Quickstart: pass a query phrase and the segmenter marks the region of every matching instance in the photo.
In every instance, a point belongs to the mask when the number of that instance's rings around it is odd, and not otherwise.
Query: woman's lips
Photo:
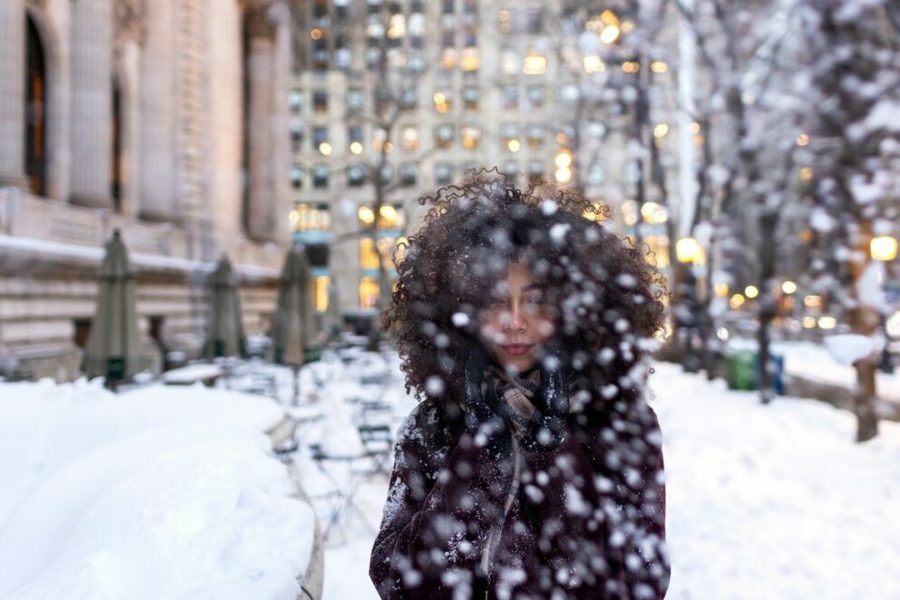
[[[512,356],[521,356],[527,354],[531,348],[531,345],[527,344],[511,344],[507,345],[500,345],[504,352]]]

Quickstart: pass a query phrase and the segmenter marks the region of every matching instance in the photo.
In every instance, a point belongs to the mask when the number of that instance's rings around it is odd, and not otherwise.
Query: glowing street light
[[[897,257],[898,251],[898,240],[891,236],[886,235],[882,236],[873,237],[870,242],[870,254],[872,259],[877,261],[888,262],[892,261]]]
[[[702,251],[699,243],[694,237],[686,237],[679,239],[676,243],[676,257],[679,262],[684,263],[694,263],[699,261]]]

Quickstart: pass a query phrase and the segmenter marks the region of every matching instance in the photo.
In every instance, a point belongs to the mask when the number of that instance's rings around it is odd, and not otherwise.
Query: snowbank
[[[0,593],[2,598],[188,598],[295,598],[300,590],[295,577],[306,570],[313,544],[314,516],[309,505],[291,497],[297,490],[283,465],[272,457],[264,431],[281,420],[284,411],[275,403],[260,397],[198,387],[150,387],[117,396],[84,381],[68,385],[48,383],[0,385],[0,471],[5,475],[0,495]]]
[[[659,363],[650,383],[657,396],[653,403],[662,424],[666,465],[668,540],[673,572],[668,598],[770,598],[887,599],[900,597],[900,581],[890,576],[900,559],[900,424],[881,422],[881,437],[862,445],[854,444],[855,424],[853,415],[823,404],[780,397],[769,406],[761,406],[755,392],[729,392],[721,380],[710,384],[700,375],[684,375],[677,366]]]

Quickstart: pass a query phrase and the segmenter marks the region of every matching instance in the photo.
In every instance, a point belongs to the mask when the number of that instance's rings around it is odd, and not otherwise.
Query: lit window
[[[443,114],[448,112],[451,107],[451,100],[443,91],[439,91],[434,93],[433,100],[436,112]]]
[[[328,309],[330,278],[327,276],[314,277],[314,290],[316,310],[318,312],[326,312]]]
[[[401,147],[407,150],[413,150],[417,149],[419,144],[418,135],[418,131],[415,126],[406,126],[401,129],[400,139]]]
[[[480,56],[477,48],[468,47],[463,50],[462,57],[460,64],[461,69],[466,72],[470,72],[478,70],[480,63]]]
[[[518,52],[512,49],[503,49],[501,56],[501,70],[504,75],[514,75],[518,74],[521,68],[522,62],[518,53]]]
[[[363,129],[361,125],[350,125],[348,128],[348,146],[352,154],[361,154],[364,142]],[[354,151],[358,149],[358,152]]]
[[[308,231],[327,231],[331,227],[329,210],[327,205],[323,204],[298,203],[291,212],[289,219],[293,229],[295,232]]]
[[[453,169],[452,164],[445,162],[436,162],[434,169],[434,177],[436,185],[446,185],[450,183],[452,179]]]
[[[478,148],[481,140],[481,130],[476,126],[469,125],[461,127],[461,139],[463,147],[470,150]]]
[[[529,51],[523,62],[523,72],[527,75],[542,75],[546,72],[547,64],[547,60],[545,56],[536,51]]]
[[[377,280],[371,277],[364,277],[360,279],[359,288],[360,308],[374,308],[377,306],[379,294],[379,286]]]

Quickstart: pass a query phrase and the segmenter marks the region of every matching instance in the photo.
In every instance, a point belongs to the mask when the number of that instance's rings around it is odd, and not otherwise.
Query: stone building
[[[0,360],[7,370],[26,376],[73,377],[92,317],[102,243],[119,228],[138,271],[138,308],[149,354],[153,351],[152,337],[162,337],[168,347],[195,352],[203,332],[206,273],[213,261],[226,252],[243,278],[242,297],[247,331],[264,330],[273,309],[275,278],[291,234],[287,219],[290,209],[288,110],[291,64],[291,23],[285,0],[2,0],[0,8]]]

